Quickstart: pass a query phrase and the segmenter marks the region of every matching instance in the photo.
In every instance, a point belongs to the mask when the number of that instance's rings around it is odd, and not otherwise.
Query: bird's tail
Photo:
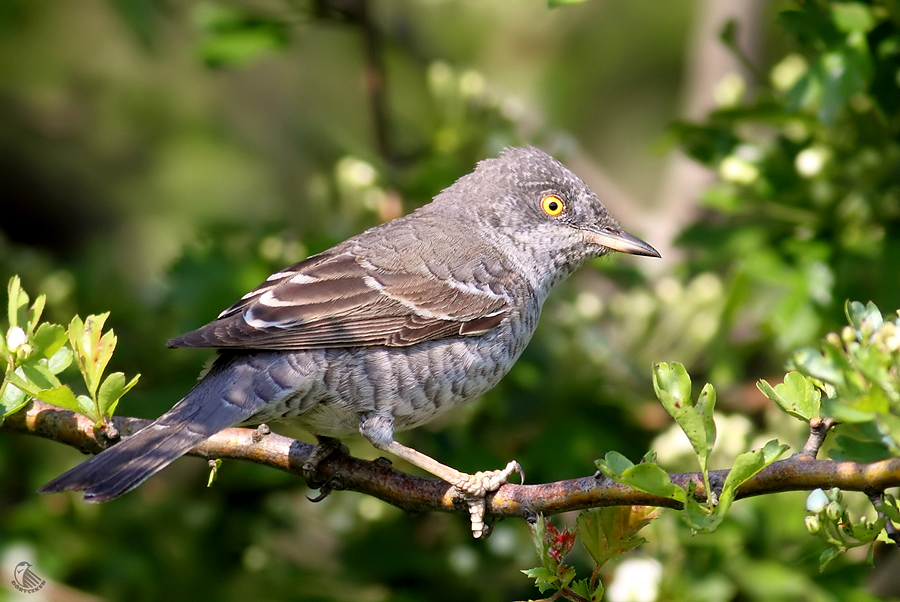
[[[68,490],[84,492],[84,500],[91,502],[104,502],[130,491],[220,430],[242,422],[258,411],[266,401],[252,394],[253,369],[249,374],[240,374],[249,366],[245,363],[220,358],[206,377],[171,410],[146,427],[119,443],[61,475],[39,489],[39,493],[54,493]],[[239,383],[249,381],[249,387],[241,387]]]

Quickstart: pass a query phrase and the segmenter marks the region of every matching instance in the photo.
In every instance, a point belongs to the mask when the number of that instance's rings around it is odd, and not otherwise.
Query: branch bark
[[[326,491],[354,491],[370,495],[408,512],[439,511],[468,515],[468,507],[456,498],[453,488],[439,479],[409,475],[394,468],[383,458],[372,461],[358,459],[338,450],[320,463],[318,474]],[[600,476],[595,475],[570,480],[528,485],[506,484],[488,500],[488,514],[496,518],[509,517],[529,518],[539,514],[549,515],[601,506],[640,505],[679,508],[678,502],[640,492]],[[790,491],[837,487],[849,491],[872,492],[900,485],[900,457],[871,463],[837,462],[796,455],[788,459],[776,462],[742,485],[738,492],[737,499]],[[302,467],[314,446],[273,433],[261,437],[256,429],[232,428],[223,430],[189,453],[209,459],[241,459],[302,476]],[[109,438],[86,417],[34,399],[28,406],[8,417],[0,427],[0,432],[17,432],[53,440],[76,448],[86,453],[98,453],[110,445]],[[149,420],[116,416],[112,422],[121,435],[126,437],[148,424]],[[669,475],[676,484],[684,486],[693,481],[698,499],[706,499],[701,473],[679,473]],[[711,482],[724,482],[728,470],[710,472]]]

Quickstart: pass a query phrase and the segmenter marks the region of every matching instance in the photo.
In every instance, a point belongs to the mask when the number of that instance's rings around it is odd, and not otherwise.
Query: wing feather
[[[379,345],[399,347],[452,336],[473,336],[483,334],[500,324],[510,308],[509,299],[489,288],[483,290],[456,281],[451,277],[437,278],[429,271],[393,271],[360,265],[353,254],[333,250],[310,258],[277,273],[220,314],[217,319],[194,331],[169,341],[169,347],[200,347],[292,350]]]

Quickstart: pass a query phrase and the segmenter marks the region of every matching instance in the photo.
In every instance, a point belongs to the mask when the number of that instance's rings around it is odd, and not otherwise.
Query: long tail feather
[[[91,502],[104,502],[130,491],[220,430],[240,423],[254,414],[268,401],[254,394],[253,382],[256,371],[246,362],[220,358],[207,376],[178,404],[151,424],[119,443],[54,479],[39,489],[42,494],[66,491],[83,491],[85,500]]]

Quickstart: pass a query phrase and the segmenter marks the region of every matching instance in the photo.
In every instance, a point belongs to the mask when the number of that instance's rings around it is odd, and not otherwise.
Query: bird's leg
[[[406,461],[436,476],[452,485],[463,495],[469,508],[472,531],[475,538],[479,538],[487,534],[488,529],[484,523],[487,494],[498,490],[509,478],[514,473],[518,473],[524,482],[524,472],[519,464],[514,460],[509,462],[505,468],[491,471],[480,471],[473,474],[465,473],[443,464],[416,450],[401,444],[393,439],[393,419],[389,416],[384,416],[369,412],[360,421],[360,433],[378,449],[389,452]]]
[[[316,478],[319,464],[334,452],[343,447],[345,452],[349,453],[349,451],[340,440],[335,438],[316,435],[317,444],[304,463],[301,469],[304,477],[312,488],[317,482]]]

